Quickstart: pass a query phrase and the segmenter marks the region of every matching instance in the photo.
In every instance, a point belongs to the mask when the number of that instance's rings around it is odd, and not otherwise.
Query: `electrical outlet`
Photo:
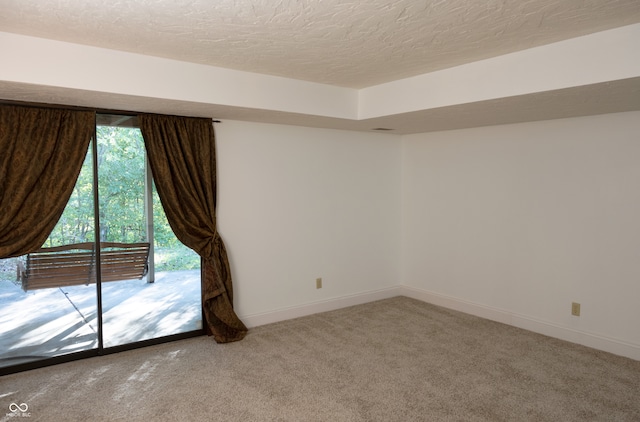
[[[574,316],[580,316],[580,303],[573,302],[572,304],[571,313]]]
[[[316,289],[321,289],[322,287],[322,278],[317,278],[316,281]]]

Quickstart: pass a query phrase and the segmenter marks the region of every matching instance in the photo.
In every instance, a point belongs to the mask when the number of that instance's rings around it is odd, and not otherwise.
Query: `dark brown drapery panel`
[[[217,342],[223,343],[241,340],[248,330],[234,312],[232,282],[227,254],[223,242],[216,229],[216,166],[214,129],[211,119],[193,118],[145,114],[138,116],[157,190],[169,223],[179,240],[203,257],[204,268],[203,293],[202,302],[208,329]]]
[[[15,106],[0,104],[0,258],[19,256],[40,248],[44,243],[60,218],[71,195],[85,158],[95,125],[95,112]]]

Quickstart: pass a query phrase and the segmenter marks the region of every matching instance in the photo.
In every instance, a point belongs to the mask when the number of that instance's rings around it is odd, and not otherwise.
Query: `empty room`
[[[107,2],[8,0],[0,5],[0,420],[67,421],[153,420],[256,421],[635,421],[640,419],[640,7],[638,0],[358,1],[177,0]]]

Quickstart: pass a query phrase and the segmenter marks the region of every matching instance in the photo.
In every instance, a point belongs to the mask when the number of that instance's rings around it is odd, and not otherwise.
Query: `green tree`
[[[144,143],[139,129],[99,126],[98,131],[98,177],[100,212],[100,241],[109,241],[131,243],[144,241],[146,237],[146,228],[144,212],[145,159]]]

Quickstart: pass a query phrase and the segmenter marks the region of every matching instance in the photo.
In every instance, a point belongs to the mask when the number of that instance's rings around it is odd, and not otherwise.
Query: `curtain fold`
[[[233,309],[233,290],[228,258],[224,244],[216,229],[216,166],[214,129],[211,119],[141,114],[139,121],[156,187],[170,225],[178,239],[198,253],[203,259],[203,291],[202,304],[207,323],[207,330],[220,343],[242,340],[248,331]]]
[[[95,126],[95,113],[91,111],[80,111],[7,105],[0,105],[0,258],[16,257],[33,251],[42,246],[60,218],[72,193],[78,176],[82,167]]]

